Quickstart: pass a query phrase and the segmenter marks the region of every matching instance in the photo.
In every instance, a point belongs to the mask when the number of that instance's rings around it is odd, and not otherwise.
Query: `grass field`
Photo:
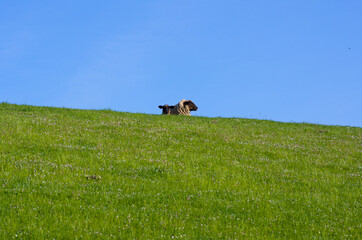
[[[81,110],[28,106],[0,103],[0,239],[214,239],[361,239],[362,234],[361,193],[362,128],[289,123],[233,118],[214,118],[136,114],[109,111]]]

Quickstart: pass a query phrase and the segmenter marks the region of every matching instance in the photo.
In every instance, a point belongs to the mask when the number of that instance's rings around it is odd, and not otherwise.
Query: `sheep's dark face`
[[[199,108],[190,100],[184,102],[184,107],[189,109],[191,111],[195,111]]]
[[[162,106],[162,105],[157,106],[161,109],[162,109],[162,114],[164,115],[168,115],[170,114],[170,110],[174,108],[174,106],[170,106],[166,104]]]

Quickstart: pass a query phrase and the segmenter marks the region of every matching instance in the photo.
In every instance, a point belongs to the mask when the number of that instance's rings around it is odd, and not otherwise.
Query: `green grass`
[[[339,239],[361,239],[361,186],[362,128],[289,123],[233,118],[213,118],[135,114],[110,111],[80,110],[16,105],[0,103],[0,239],[104,239]]]

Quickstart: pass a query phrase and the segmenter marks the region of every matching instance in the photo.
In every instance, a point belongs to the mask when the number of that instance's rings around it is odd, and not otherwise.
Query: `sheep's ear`
[[[170,109],[172,109],[176,106],[169,106]]]
[[[161,109],[163,109],[165,107],[161,105],[157,106]]]
[[[191,101],[189,99],[188,101],[184,101],[184,106],[189,105]]]

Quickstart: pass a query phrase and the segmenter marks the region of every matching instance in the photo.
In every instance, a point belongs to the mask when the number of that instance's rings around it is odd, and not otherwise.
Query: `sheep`
[[[165,115],[170,115],[170,110],[174,108],[174,106],[170,106],[166,104],[165,105],[161,105],[157,106],[161,109],[162,109],[162,114]]]
[[[191,111],[195,111],[199,108],[190,100],[185,100],[183,99],[177,104],[173,106],[165,105],[159,105],[158,107],[161,109],[163,109],[162,114],[167,115],[186,115],[191,116],[190,110]]]

